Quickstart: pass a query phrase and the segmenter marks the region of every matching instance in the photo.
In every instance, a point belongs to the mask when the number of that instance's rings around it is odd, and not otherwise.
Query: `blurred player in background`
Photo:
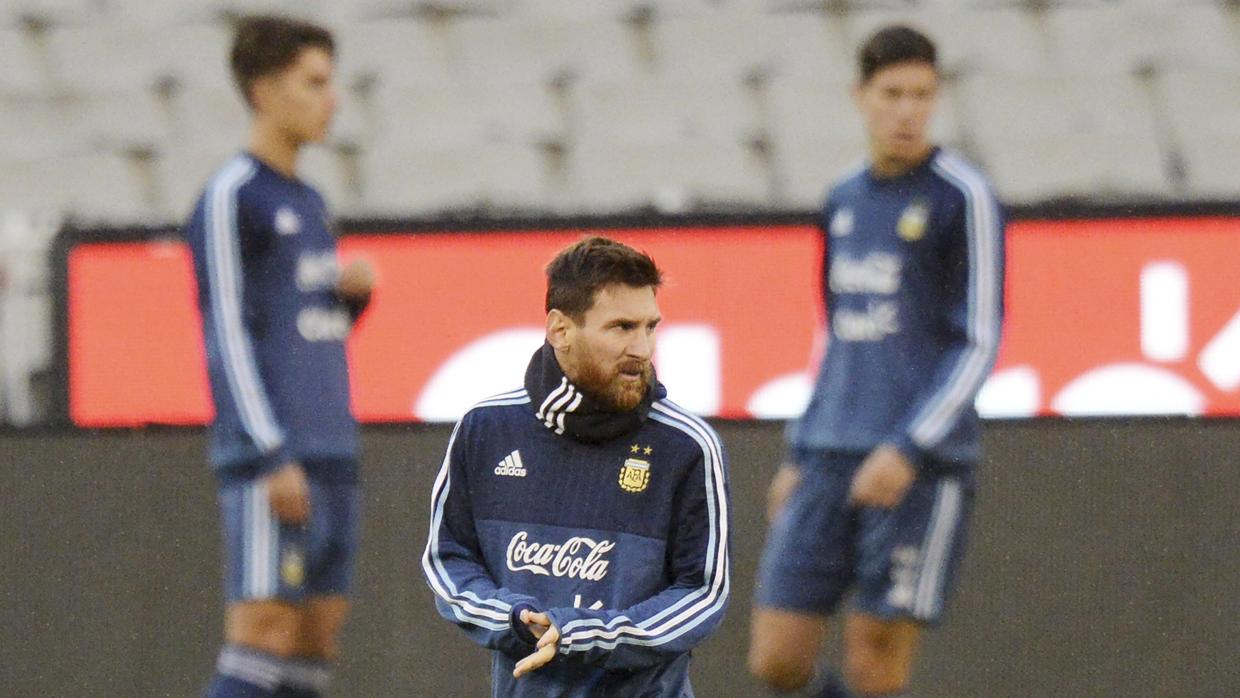
[[[935,45],[916,30],[895,26],[879,30],[859,51],[859,82],[853,94],[869,136],[870,162],[831,189],[820,218],[826,246],[823,289],[830,326],[829,344],[807,412],[789,429],[790,457],[772,482],[769,499],[770,530],[758,577],[749,661],[750,671],[774,690],[817,696],[898,696],[907,688],[922,628],[939,620],[962,554],[972,501],[974,465],[979,458],[979,425],[973,402],[996,359],[1002,315],[1003,225],[1000,209],[983,176],[958,156],[933,146],[927,133],[938,90]],[[848,590],[856,591],[855,604],[844,619],[843,676],[815,669],[831,616]]]
[[[661,318],[655,296],[662,276],[650,256],[605,238],[588,238],[563,250],[548,266],[546,341],[530,360],[522,389],[479,403],[458,422],[432,494],[432,522],[422,566],[440,613],[492,652],[493,696],[581,698],[693,698],[688,672],[692,649],[719,627],[729,596],[729,504],[724,449],[712,428],[669,401],[652,365],[656,327]]]
[[[236,156],[211,178],[185,230],[192,249],[215,414],[209,457],[218,477],[225,550],[225,640],[207,696],[318,696],[324,688],[344,617],[358,535],[358,437],[351,411],[345,340],[370,297],[374,274],[363,261],[340,271],[326,207],[319,193],[296,177],[300,147],[325,138],[337,102],[333,81],[334,41],[326,29],[277,17],[253,17],[240,22],[231,52],[232,74],[252,114],[249,150]]]

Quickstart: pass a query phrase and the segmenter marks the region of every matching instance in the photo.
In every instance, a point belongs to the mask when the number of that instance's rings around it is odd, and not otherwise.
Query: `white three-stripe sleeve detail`
[[[994,200],[981,177],[967,169],[950,157],[941,155],[935,161],[934,170],[961,190],[965,198],[969,269],[966,314],[966,324],[969,346],[961,355],[946,382],[926,401],[909,428],[911,439],[920,448],[931,448],[946,436],[959,416],[975,398],[993,365],[998,347],[1002,297],[1001,276],[1002,252],[1000,219]]]
[[[592,618],[570,621],[562,627],[561,652],[583,651],[596,647],[614,647],[622,641],[630,644],[650,646],[664,644],[673,640],[706,621],[726,603],[730,587],[728,554],[729,516],[723,468],[722,448],[712,431],[696,418],[665,401],[661,401],[652,406],[650,418],[673,427],[689,435],[703,450],[704,468],[709,534],[705,559],[703,584],[652,616],[636,622],[627,616],[619,615],[607,622]]]
[[[454,446],[462,423],[458,422],[452,433],[444,459],[432,490],[432,516],[429,535],[422,562],[424,573],[433,591],[452,608],[454,615],[461,621],[490,630],[499,631],[509,628],[510,605],[497,599],[485,599],[469,591],[461,592],[451,578],[439,553],[440,533],[443,522],[445,505],[451,489],[451,459]]]
[[[211,314],[225,375],[243,426],[261,452],[270,453],[283,443],[283,434],[276,422],[258,372],[251,340],[243,321],[243,285],[237,192],[255,173],[255,166],[246,160],[239,159],[223,169],[209,185],[204,209],[205,251]]]

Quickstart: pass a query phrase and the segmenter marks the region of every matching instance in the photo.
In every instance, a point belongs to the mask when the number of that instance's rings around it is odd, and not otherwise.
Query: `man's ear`
[[[252,111],[259,112],[267,110],[268,106],[272,99],[277,86],[276,76],[268,74],[254,79],[251,83],[249,89],[249,105]]]
[[[576,329],[576,323],[568,316],[558,309],[553,309],[548,313],[546,321],[546,340],[556,350],[560,352],[568,351],[572,343]]]

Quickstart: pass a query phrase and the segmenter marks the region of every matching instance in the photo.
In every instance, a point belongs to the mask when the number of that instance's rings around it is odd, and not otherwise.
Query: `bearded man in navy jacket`
[[[656,696],[684,698],[693,696],[688,674],[691,650],[719,627],[729,596],[729,504],[725,453],[713,428],[668,400],[651,362],[660,314],[656,298],[662,275],[650,256],[608,239],[592,237],[564,249],[548,266],[546,342],[530,359],[522,388],[487,399],[470,409],[454,429],[432,496],[432,519],[422,567],[442,615],[491,652],[493,696]]]

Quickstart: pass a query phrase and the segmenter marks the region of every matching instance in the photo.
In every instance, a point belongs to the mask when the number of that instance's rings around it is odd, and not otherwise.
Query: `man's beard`
[[[578,388],[608,409],[617,412],[625,412],[633,410],[641,403],[652,381],[652,370],[650,362],[631,361],[623,363],[608,373],[597,363],[588,359],[580,364],[574,382]],[[622,379],[621,372],[626,371],[641,371],[641,380],[636,382]]]

